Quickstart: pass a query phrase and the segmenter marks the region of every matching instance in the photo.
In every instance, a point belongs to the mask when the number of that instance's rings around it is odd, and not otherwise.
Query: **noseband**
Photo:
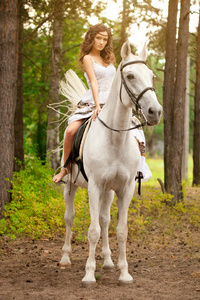
[[[127,93],[136,107],[136,111],[141,110],[141,105],[140,107],[139,101],[144,94],[145,93],[149,90],[154,91],[156,90],[152,87],[148,87],[141,91],[138,96],[131,91],[128,87],[124,77],[124,75],[122,71],[126,66],[134,64],[141,63],[146,64],[145,61],[141,60],[136,60],[138,61],[132,61],[127,63],[123,65],[122,64],[120,69],[121,75],[121,79],[120,96],[120,100],[122,104],[122,95],[121,97],[122,90],[122,85],[124,85],[124,89],[125,87]]]

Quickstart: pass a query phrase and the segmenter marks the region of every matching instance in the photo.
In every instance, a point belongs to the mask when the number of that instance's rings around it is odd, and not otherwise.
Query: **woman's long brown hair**
[[[92,49],[93,44],[95,36],[100,32],[106,31],[108,34],[108,41],[105,47],[100,53],[100,54],[103,59],[107,64],[111,63],[115,64],[115,57],[113,52],[112,37],[111,29],[103,24],[97,24],[95,25],[90,27],[86,34],[83,42],[80,47],[79,57],[79,61],[82,65],[83,61],[83,59],[85,55],[89,54],[89,53]]]

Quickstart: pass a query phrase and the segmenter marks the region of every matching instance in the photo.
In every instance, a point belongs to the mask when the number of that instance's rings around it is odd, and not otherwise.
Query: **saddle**
[[[85,173],[83,163],[83,148],[86,136],[90,127],[91,122],[92,118],[91,117],[85,119],[79,128],[75,136],[73,143],[72,150],[69,156],[64,165],[64,167],[67,167],[68,164],[71,160],[71,163],[76,163],[78,166],[78,173],[76,177],[75,183],[78,177],[80,170],[87,183],[88,181],[88,179],[86,174]]]
[[[86,181],[88,182],[88,179],[84,169],[83,160],[83,148],[86,137],[89,130],[92,118],[93,117],[90,117],[85,119],[79,128],[75,136],[73,143],[72,150],[64,165],[65,169],[69,163],[69,162],[74,163],[76,163],[78,166],[78,172],[76,178],[74,182],[75,183],[77,179],[80,172],[81,172]],[[138,194],[141,195],[141,180],[143,177],[142,173],[141,172],[137,172],[137,176],[135,178],[136,181],[138,181]]]

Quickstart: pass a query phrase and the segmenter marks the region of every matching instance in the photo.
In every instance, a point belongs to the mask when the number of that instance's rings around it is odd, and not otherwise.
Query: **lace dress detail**
[[[106,101],[108,97],[113,79],[114,76],[116,72],[116,70],[112,63],[111,63],[106,67],[103,66],[97,63],[93,60],[93,66],[95,75],[98,83],[99,95],[99,104],[105,104]],[[88,86],[89,88],[86,93],[82,96],[81,102],[87,105],[87,106],[79,109],[69,118],[68,123],[69,124],[72,122],[90,117],[93,113],[92,108],[95,104],[93,97],[91,85],[88,77],[85,71],[84,75],[87,81]],[[91,110],[89,113],[88,110],[88,106],[91,106]]]

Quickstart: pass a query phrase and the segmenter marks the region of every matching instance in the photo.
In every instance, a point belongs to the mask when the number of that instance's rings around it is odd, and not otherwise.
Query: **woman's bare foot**
[[[57,183],[60,182],[67,173],[66,169],[64,167],[60,172],[53,177],[53,182]]]

